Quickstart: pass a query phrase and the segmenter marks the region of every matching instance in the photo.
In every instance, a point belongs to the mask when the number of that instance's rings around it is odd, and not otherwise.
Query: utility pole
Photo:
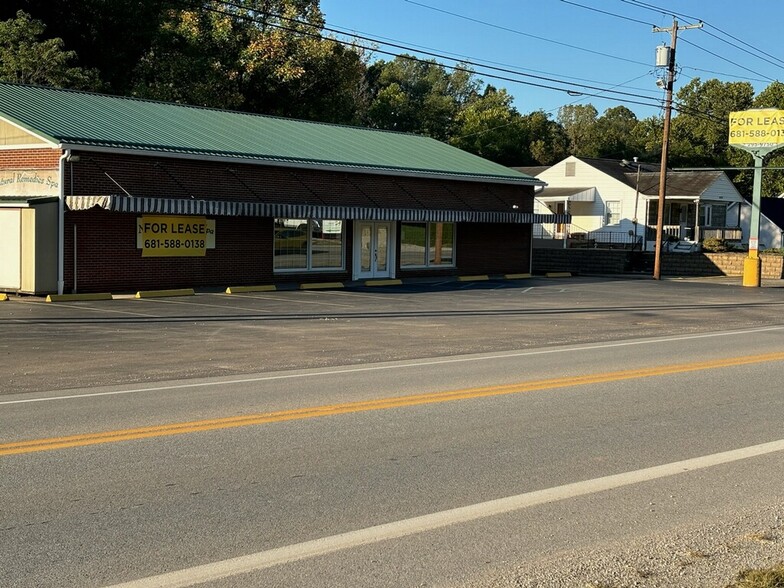
[[[702,28],[703,24],[688,25],[679,27],[677,20],[673,18],[673,26],[669,28],[653,27],[653,33],[667,32],[671,33],[672,44],[669,53],[667,68],[667,74],[665,86],[665,111],[663,133],[658,202],[656,237],[654,271],[653,278],[658,281],[661,276],[661,253],[663,237],[663,226],[666,190],[666,175],[668,164],[668,157],[673,87],[675,76],[675,55],[678,31],[687,29]]]

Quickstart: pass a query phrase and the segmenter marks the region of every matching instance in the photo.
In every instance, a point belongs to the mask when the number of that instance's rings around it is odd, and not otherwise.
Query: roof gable
[[[416,135],[303,121],[245,113],[34,86],[0,83],[0,116],[18,126],[64,147],[105,148],[175,154],[208,158],[245,159],[271,163],[344,168],[348,170],[404,173],[429,176],[448,176],[463,179],[534,185],[540,183],[533,178],[432,139]]]

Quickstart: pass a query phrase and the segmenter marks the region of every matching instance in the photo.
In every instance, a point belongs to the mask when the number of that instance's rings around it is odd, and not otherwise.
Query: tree
[[[753,104],[753,108],[772,108],[784,111],[784,83],[776,81],[772,83],[755,97]],[[762,182],[762,196],[778,196],[784,193],[784,170],[768,169],[763,171]],[[765,166],[769,168],[784,168],[784,154],[781,149],[773,152],[766,159]],[[746,171],[742,176],[745,181],[752,181],[751,172]],[[752,162],[751,156],[747,155],[746,160]]]
[[[579,156],[595,157],[599,155],[599,148],[596,136],[596,126],[598,111],[591,104],[586,105],[567,105],[559,108],[557,119],[562,126],[570,142],[570,153]]]
[[[70,65],[77,57],[75,51],[65,51],[63,40],[58,38],[43,40],[38,40],[47,28],[42,21],[32,19],[30,15],[20,10],[12,20],[0,21],[0,80],[8,82],[87,89],[94,88],[98,85],[96,72]]]
[[[728,144],[729,112],[745,110],[751,107],[754,91],[749,82],[722,82],[715,79],[709,80],[703,84],[697,77],[678,91],[676,98],[677,116],[673,118],[671,138],[671,162],[677,165],[701,166],[706,165],[725,165],[733,159]]]
[[[489,85],[482,96],[472,101],[461,109],[455,117],[455,134],[449,141],[452,145],[490,160],[509,166],[526,164],[530,158],[525,152],[527,146],[522,139],[525,133],[523,119],[511,104],[512,98],[505,90],[499,90]]]
[[[78,65],[86,70],[99,72],[102,89],[112,93],[125,95],[130,93],[134,68],[157,34],[163,21],[174,11],[199,0],[56,0],[4,0],[0,5],[0,18],[9,18],[19,8],[45,24],[47,36],[63,39],[64,45],[78,55]]]
[[[596,120],[595,131],[598,156],[619,159],[631,158],[640,155],[642,149],[640,144],[635,143],[635,128],[640,124],[635,114],[625,106],[618,106],[606,110],[603,115]]]
[[[367,77],[370,96],[366,123],[373,127],[422,134],[441,140],[447,140],[452,133],[455,117],[462,107],[478,95],[479,84],[465,68],[460,68],[449,74],[444,67],[433,60],[425,61],[404,55],[388,62],[379,61],[369,67]]]
[[[134,93],[139,96],[278,115],[338,122],[356,122],[358,105],[363,98],[362,90],[365,70],[365,56],[362,51],[345,48],[334,40],[320,36],[324,21],[317,0],[238,0],[231,4],[212,1],[203,2],[194,7],[172,12],[135,70]]]

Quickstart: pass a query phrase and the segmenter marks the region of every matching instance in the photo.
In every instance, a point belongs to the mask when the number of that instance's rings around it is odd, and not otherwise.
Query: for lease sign
[[[207,249],[213,249],[215,245],[215,221],[204,217],[164,215],[145,215],[137,218],[137,248],[142,249],[142,257],[181,257],[204,256]]]
[[[746,147],[775,147],[784,145],[784,110],[770,109],[755,109],[745,111],[731,112],[729,118],[729,144]]]

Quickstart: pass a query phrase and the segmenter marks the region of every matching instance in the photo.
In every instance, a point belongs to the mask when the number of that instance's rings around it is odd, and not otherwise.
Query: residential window
[[[700,207],[700,213],[699,226],[704,227],[709,227],[713,226],[713,221],[712,216],[713,209],[711,205],[701,204]]]
[[[274,240],[273,267],[275,271],[325,271],[344,269],[344,221],[327,219],[304,219],[276,218],[274,225]]]
[[[400,242],[401,246],[400,263],[401,267],[435,267],[454,266],[455,224],[451,223],[430,222],[432,223],[401,223],[401,229]]]
[[[605,225],[616,225],[620,224],[621,218],[621,201],[607,201],[605,205],[606,206],[605,213]]]

